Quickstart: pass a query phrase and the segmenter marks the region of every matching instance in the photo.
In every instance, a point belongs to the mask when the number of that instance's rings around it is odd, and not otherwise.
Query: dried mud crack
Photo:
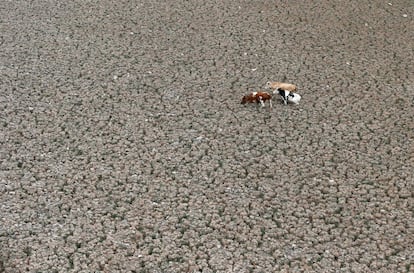
[[[53,4],[36,1],[4,1],[0,8],[0,272],[204,272],[414,272],[413,168],[414,96],[413,59],[414,7],[411,1],[328,1],[291,3],[284,1],[165,1],[57,1]],[[240,104],[243,94],[263,89],[267,81],[295,82],[302,97],[299,105],[284,105],[274,98],[272,108]]]

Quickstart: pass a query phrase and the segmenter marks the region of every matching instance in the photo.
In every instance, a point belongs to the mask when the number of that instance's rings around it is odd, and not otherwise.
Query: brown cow
[[[276,82],[272,82],[268,81],[265,86],[265,89],[269,89],[270,88],[276,90],[280,88],[281,89],[286,91],[293,92],[297,91],[297,89],[296,85],[288,83]]]
[[[247,95],[243,96],[241,103],[241,104],[250,103],[255,103],[253,102],[260,103],[264,108],[265,104],[265,101],[269,100],[270,108],[272,108],[272,97],[269,93],[260,91],[256,92],[253,92]]]

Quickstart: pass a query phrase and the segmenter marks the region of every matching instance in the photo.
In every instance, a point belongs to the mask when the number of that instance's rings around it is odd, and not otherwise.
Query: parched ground
[[[150,273],[211,272],[414,272],[414,52],[414,4],[411,0],[391,1],[350,0],[295,1],[245,0],[228,1],[180,0],[169,1],[133,0],[72,1],[3,0],[0,9],[0,272],[146,272]],[[240,104],[241,97],[248,92],[260,90],[268,80],[288,81],[298,85],[302,99],[301,104],[285,106],[275,97],[273,109]]]

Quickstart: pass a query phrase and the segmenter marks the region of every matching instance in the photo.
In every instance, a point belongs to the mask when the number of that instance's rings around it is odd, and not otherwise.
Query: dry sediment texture
[[[413,72],[413,3],[407,0],[390,4],[386,1],[210,1],[62,1],[54,3],[35,1],[3,1],[0,10],[0,127],[0,195],[1,207],[0,230],[0,272],[365,272],[414,272],[413,180],[414,85]],[[269,80],[294,82],[303,98],[299,106],[275,104],[273,109],[240,105],[241,96],[259,89]]]

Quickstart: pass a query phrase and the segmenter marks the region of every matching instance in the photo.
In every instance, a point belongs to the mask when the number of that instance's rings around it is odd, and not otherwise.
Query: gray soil
[[[50,1],[1,0],[0,8],[0,272],[205,272],[414,272],[414,52],[414,4],[411,0],[391,1],[350,0],[294,1],[247,0],[221,1],[190,0],[158,1],[149,0]],[[302,100],[299,105],[283,105],[278,97],[273,99],[273,108],[239,104],[243,95],[262,89],[268,79],[297,83]]]

